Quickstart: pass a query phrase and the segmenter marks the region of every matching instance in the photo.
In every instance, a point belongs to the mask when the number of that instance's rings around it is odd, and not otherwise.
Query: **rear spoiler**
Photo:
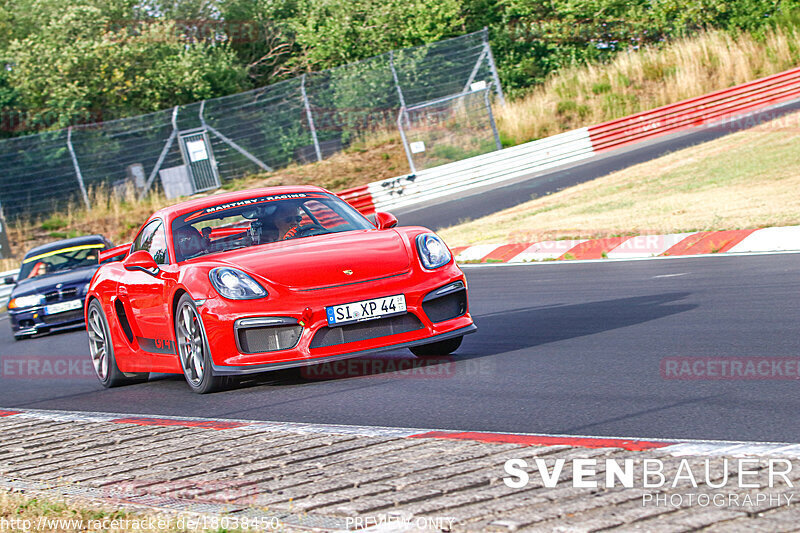
[[[126,243],[115,247],[104,250],[99,253],[99,263],[102,264],[110,262],[124,260],[130,249],[132,243]]]

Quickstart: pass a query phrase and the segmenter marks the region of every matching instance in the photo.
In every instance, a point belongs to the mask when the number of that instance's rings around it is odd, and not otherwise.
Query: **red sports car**
[[[89,287],[85,310],[91,355],[99,380],[107,387],[148,379],[148,373],[183,373],[192,391],[205,394],[219,387],[227,376],[316,364],[372,352],[407,347],[418,356],[449,354],[458,348],[464,335],[477,330],[468,312],[467,282],[442,239],[423,227],[395,227],[398,220],[388,213],[377,213],[375,225],[339,197],[318,187],[275,187],[208,196],[159,210],[141,227],[124,260],[107,263],[96,272]]]

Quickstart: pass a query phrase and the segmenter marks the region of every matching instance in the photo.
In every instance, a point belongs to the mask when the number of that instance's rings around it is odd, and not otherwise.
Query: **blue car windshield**
[[[99,251],[105,248],[104,244],[94,243],[67,247],[39,254],[31,255],[23,259],[17,280],[33,278],[53,273],[66,271],[87,266],[98,265]]]

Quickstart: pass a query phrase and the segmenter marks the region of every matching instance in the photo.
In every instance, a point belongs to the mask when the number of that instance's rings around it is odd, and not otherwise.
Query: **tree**
[[[18,93],[19,103],[30,115],[32,128],[62,127],[73,123],[106,119],[146,112],[240,91],[245,87],[244,69],[237,64],[235,56],[227,44],[188,41],[180,36],[172,22],[158,22],[119,26],[98,7],[83,5],[61,7],[61,16],[52,18],[40,31],[11,43],[8,55],[14,60],[9,75],[10,83]]]

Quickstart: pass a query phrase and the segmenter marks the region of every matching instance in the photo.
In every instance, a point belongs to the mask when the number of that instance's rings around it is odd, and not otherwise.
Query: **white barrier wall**
[[[376,209],[385,210],[418,203],[482,186],[509,180],[591,157],[594,153],[587,128],[581,128],[543,139],[421,171],[415,176],[403,176],[369,184],[368,189]]]
[[[13,285],[0,284],[0,308],[1,307],[5,306],[10,296],[11,290],[12,292]],[[16,277],[20,270],[14,270],[0,273],[0,283],[8,276],[12,276]]]

